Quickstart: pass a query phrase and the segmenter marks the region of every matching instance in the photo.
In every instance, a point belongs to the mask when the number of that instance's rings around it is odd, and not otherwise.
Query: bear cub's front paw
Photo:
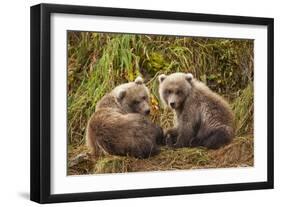
[[[169,147],[173,147],[174,143],[175,143],[174,140],[174,138],[170,135],[172,134],[167,134],[165,138],[166,140],[166,145]]]
[[[177,142],[177,135],[178,137],[177,129],[173,129],[175,128],[171,129],[170,129],[166,131],[164,136],[165,138],[166,145],[170,147],[173,147],[176,142]]]

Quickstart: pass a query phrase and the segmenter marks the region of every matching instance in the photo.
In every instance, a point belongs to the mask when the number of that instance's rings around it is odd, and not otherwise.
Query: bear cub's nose
[[[175,106],[175,102],[170,102],[170,105],[173,109]]]
[[[149,109],[145,111],[145,115],[149,115],[150,113],[150,109]]]

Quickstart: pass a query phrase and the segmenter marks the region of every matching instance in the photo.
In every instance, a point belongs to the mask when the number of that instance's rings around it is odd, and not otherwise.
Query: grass
[[[111,172],[119,172],[178,169],[183,169],[220,166],[217,160],[225,159],[222,167],[229,166],[247,165],[253,163],[253,156],[244,162],[239,157],[241,164],[230,161],[228,157],[231,150],[236,149],[237,153],[241,151],[242,146],[251,147],[240,143],[253,143],[253,40],[244,40],[186,37],[143,35],[113,34],[86,32],[68,32],[68,102],[67,106],[68,114],[68,145],[69,174],[81,174]],[[86,123],[95,109],[96,104],[104,94],[119,84],[134,80],[138,75],[142,76],[151,92],[151,120],[164,128],[169,128],[173,126],[173,113],[163,107],[159,100],[157,76],[162,73],[170,74],[177,71],[190,72],[198,79],[207,84],[210,88],[226,98],[230,103],[235,114],[236,134],[238,138],[230,145],[230,149],[226,148],[218,156],[214,157],[221,150],[209,151],[201,148],[172,150],[163,148],[159,156],[145,160],[138,160],[126,157],[107,156],[96,160],[89,159],[88,149],[84,146]]]
[[[203,148],[191,148],[169,149],[165,147],[162,147],[160,154],[146,159],[140,159],[129,157],[124,157],[108,155],[99,158],[98,160],[92,159],[89,150],[84,146],[77,146],[71,153],[69,150],[69,160],[68,175],[87,174],[112,173],[134,172],[153,171],[188,169],[216,168],[231,167],[244,167],[253,166],[253,137],[236,137],[232,143],[218,150],[210,150]],[[89,153],[83,154],[78,163],[77,161],[77,156],[81,156],[80,151]]]
[[[232,106],[233,111],[235,115],[236,135],[242,135],[248,133],[252,134],[253,132],[253,112],[254,108],[253,93],[253,83],[249,82],[248,86],[243,90],[242,90],[240,95],[233,101]]]

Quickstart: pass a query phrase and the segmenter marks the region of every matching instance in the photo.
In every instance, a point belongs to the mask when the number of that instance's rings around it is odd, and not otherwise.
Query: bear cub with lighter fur
[[[87,143],[91,148],[94,155],[98,156],[102,154],[108,154],[125,156],[127,155],[139,158],[146,158],[155,155],[160,151],[158,145],[163,139],[163,134],[162,129],[150,121],[147,116],[150,112],[149,91],[143,82],[142,78],[138,77],[134,82],[125,83],[114,88],[111,92],[107,94],[97,103],[95,112],[88,122],[87,129]]]
[[[234,136],[233,119],[233,115],[229,105],[224,99],[214,92],[209,89],[205,84],[195,79],[191,73],[175,73],[168,75],[163,74],[158,77],[159,81],[159,92],[162,102],[175,111],[176,121],[174,128],[167,130],[165,133],[166,144],[171,147],[179,148],[182,147],[193,147],[202,146],[211,149],[216,149],[231,142]]]

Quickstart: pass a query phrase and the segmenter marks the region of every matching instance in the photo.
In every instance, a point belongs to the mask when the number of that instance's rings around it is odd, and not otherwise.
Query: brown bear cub
[[[97,104],[95,112],[90,119],[87,126],[87,143],[92,149],[93,154],[96,156],[100,155],[104,153],[108,154],[125,156],[127,155],[139,158],[146,158],[157,154],[159,151],[158,143],[160,143],[163,138],[163,134],[162,129],[150,121],[146,116],[150,113],[149,96],[149,90],[144,84],[142,78],[138,77],[134,82],[131,82],[120,85],[115,88],[109,93],[104,96]]]
[[[214,92],[209,89],[205,84],[193,78],[192,74],[188,73],[174,73],[167,76],[163,74],[159,76],[159,92],[161,100],[169,107],[173,109],[177,117],[174,129],[169,129],[165,134],[166,144],[172,147],[178,148],[183,147],[192,147],[201,146],[212,149],[216,149],[231,142],[234,136],[233,119],[233,115],[229,105],[224,99]]]

